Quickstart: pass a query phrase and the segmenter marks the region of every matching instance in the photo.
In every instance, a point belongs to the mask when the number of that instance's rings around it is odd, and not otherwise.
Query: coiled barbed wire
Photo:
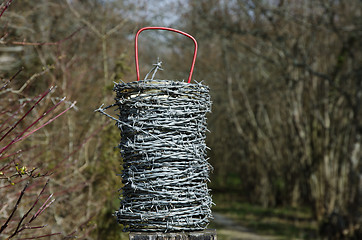
[[[121,194],[121,208],[115,213],[118,222],[125,226],[125,231],[193,231],[205,229],[212,217],[211,210],[212,201],[207,184],[209,180],[209,173],[212,168],[208,161],[206,153],[207,149],[205,142],[207,128],[206,123],[206,113],[210,112],[211,104],[209,92],[209,88],[201,83],[187,83],[178,81],[149,79],[141,81],[126,83],[116,83],[113,89],[116,93],[115,104],[104,108],[102,106],[96,110],[115,120],[121,132],[121,141],[119,146],[123,162],[122,181],[124,185]],[[118,120],[105,112],[106,108],[118,106]]]

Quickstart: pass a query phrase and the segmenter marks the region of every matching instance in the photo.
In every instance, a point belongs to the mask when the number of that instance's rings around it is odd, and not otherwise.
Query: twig
[[[106,126],[110,124],[110,121],[107,121],[103,124],[97,129],[89,136],[84,139],[75,149],[59,162],[54,168],[50,170],[51,172],[59,168],[59,167],[62,163],[68,159],[78,151],[82,148],[83,144],[84,145],[91,139],[95,136]]]
[[[52,87],[45,91],[37,102],[21,117],[12,127],[0,140],[0,142],[13,130],[14,130],[19,123],[29,114],[40,101],[52,91],[53,87]],[[0,154],[1,154],[9,147],[13,144],[15,140],[14,140],[0,150]]]
[[[15,80],[15,78],[24,68],[25,67],[21,67],[7,82],[0,88],[0,91],[4,89],[14,78]]]
[[[48,237],[56,235],[60,235],[62,233],[55,233],[51,234],[48,234],[40,236],[35,237],[23,238],[17,240],[27,240],[34,239],[38,239],[46,237]]]
[[[51,198],[52,198],[53,194],[51,194],[39,209],[26,224],[22,225],[23,221],[27,218],[30,213],[34,208],[38,202],[40,198],[40,197],[44,192],[49,182],[49,178],[38,195],[37,198],[33,204],[30,208],[21,218],[15,230],[11,236],[10,235],[9,239],[13,237],[22,231],[26,229],[29,229],[42,228],[46,226],[29,227],[28,225],[34,220],[46,209],[56,200],[54,199],[48,203]],[[34,239],[39,238],[41,237],[33,237],[31,238],[27,238],[30,239]],[[45,236],[40,236],[43,237],[48,236],[50,235],[43,235]],[[59,234],[61,233],[56,233]]]
[[[3,6],[0,14],[0,18],[1,18],[3,14],[9,7],[13,0],[7,0],[9,1],[5,2],[4,6]]]
[[[51,194],[39,209],[32,217],[29,222],[30,223],[34,220],[47,208],[56,200],[54,199],[52,199],[49,204],[48,202],[53,196],[53,194]]]
[[[25,194],[25,190],[26,190],[29,184],[29,181],[28,181],[21,192],[19,197],[16,203],[12,212],[5,223],[3,225],[0,230],[0,233],[8,227],[8,224],[13,216],[18,207],[18,206],[20,203],[24,194]]]
[[[39,127],[33,130],[24,136],[20,138],[19,137],[16,141],[15,140],[13,144],[22,140],[26,138],[35,132],[39,130],[52,122],[68,111],[75,106],[76,102],[75,101],[72,105],[54,117],[49,120],[45,123]]]
[[[12,42],[12,44],[17,45],[22,45],[35,46],[52,45],[58,45],[68,40],[74,36],[76,34],[82,29],[85,27],[81,27],[79,28],[71,34],[65,38],[55,42],[46,42],[36,43],[21,41],[23,42],[18,42],[16,41]]]
[[[66,1],[69,8],[74,15],[78,18],[88,27],[99,37],[102,38],[102,34],[88,21],[81,17],[81,16],[78,11],[76,11],[74,7],[71,4],[69,0]]]
[[[17,140],[15,141],[14,142],[14,143],[17,142],[18,139],[20,139],[24,133],[28,130],[43,118],[52,111],[60,105],[65,99],[65,98],[62,99],[48,110],[45,112],[37,119],[27,127],[22,132],[16,136],[14,140]]]
[[[30,83],[31,82],[35,79],[41,76],[50,71],[51,68],[47,68],[43,71],[38,73],[33,74],[18,90],[9,89],[9,91],[16,94],[20,94]]]
[[[28,99],[19,105],[17,109],[9,109],[12,107],[8,106],[7,107],[8,111],[4,111],[4,113],[11,113],[11,115],[5,120],[3,122],[0,127],[1,131],[2,132],[10,127],[5,127],[3,130],[3,126],[8,123],[11,119],[13,119],[18,116],[18,112],[26,106],[26,104],[27,104],[34,101],[41,96],[39,95],[32,98],[33,99]]]
[[[107,38],[114,33],[126,23],[129,21],[126,19],[125,19],[122,21],[113,28],[106,32],[107,33],[103,36],[106,38]]]
[[[108,67],[107,42],[107,38],[117,31],[120,28],[129,20],[125,19],[119,23],[114,27],[108,31],[104,33],[102,33],[91,23],[82,17],[80,13],[72,6],[69,0],[66,0],[67,3],[69,8],[74,15],[82,22],[100,39],[102,43],[103,66],[104,78],[105,84],[108,79],[109,79]]]
[[[63,240],[68,239],[74,238],[78,238],[79,237],[73,235],[77,233],[77,230],[76,230],[74,231],[63,238]]]

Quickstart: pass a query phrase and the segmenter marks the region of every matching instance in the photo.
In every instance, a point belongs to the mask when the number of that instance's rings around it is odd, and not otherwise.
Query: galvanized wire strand
[[[121,131],[121,141],[119,146],[123,162],[122,180],[123,184],[121,195],[121,207],[115,214],[119,223],[125,226],[125,231],[187,231],[202,230],[206,228],[211,217],[211,206],[212,202],[207,183],[209,179],[209,173],[212,168],[208,161],[206,153],[208,148],[205,143],[207,129],[206,124],[206,115],[210,110],[211,104],[209,92],[209,88],[201,83],[189,83],[167,80],[148,80],[126,83],[118,83],[113,87],[116,93],[115,104],[105,108],[101,106],[98,111],[112,118]],[[107,114],[104,110],[117,105],[118,119]],[[161,65],[155,65],[155,70],[159,69]]]
[[[148,77],[151,72],[153,72],[151,79],[152,80],[153,80],[158,70],[159,70],[163,71],[162,66],[162,61],[159,60],[159,58],[157,59],[157,63],[152,65],[155,66],[147,73],[144,79],[144,80],[149,79]]]

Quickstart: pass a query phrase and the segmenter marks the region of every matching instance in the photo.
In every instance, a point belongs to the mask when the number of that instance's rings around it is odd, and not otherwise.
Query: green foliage
[[[223,213],[234,220],[241,225],[246,227],[259,234],[266,235],[270,235],[279,239],[316,239],[318,235],[317,226],[317,222],[312,219],[312,212],[310,209],[301,207],[295,208],[287,207],[271,208],[267,208],[247,203],[241,199],[231,195],[225,194],[221,195],[217,194],[214,195],[215,207],[213,207],[213,211]],[[215,227],[222,228],[223,226],[216,225]]]
[[[101,140],[99,165],[98,163],[93,170],[92,175],[99,175],[95,182],[95,187],[105,199],[101,211],[95,220],[97,225],[96,234],[99,239],[125,239],[126,234],[121,231],[121,226],[117,223],[113,213],[119,208],[120,202],[118,189],[122,187],[121,177],[116,175],[121,173],[121,169],[122,159],[117,147],[120,140],[120,131],[112,122],[102,131]]]
[[[118,197],[116,198],[109,197],[105,204],[103,209],[101,213],[97,216],[97,224],[96,235],[98,239],[111,240],[124,240],[129,239],[128,233],[126,233],[121,230],[121,226],[116,222],[116,218],[113,215],[115,211],[115,210],[119,208],[119,201]]]
[[[239,189],[239,191],[242,185],[242,179],[238,173],[229,173],[226,177],[226,182],[227,186],[231,189]]]
[[[126,73],[130,72],[131,69],[128,60],[128,56],[124,53],[122,53],[117,59],[115,63],[113,77],[114,81],[118,81],[121,79],[123,79]]]

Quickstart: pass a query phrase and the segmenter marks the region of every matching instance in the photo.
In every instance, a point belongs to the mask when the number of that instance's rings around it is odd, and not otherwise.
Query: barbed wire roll
[[[122,179],[124,186],[121,193],[121,207],[115,214],[119,223],[125,226],[125,231],[193,231],[205,229],[212,217],[211,212],[212,201],[207,184],[211,168],[206,155],[207,148],[205,141],[207,128],[206,123],[206,113],[210,112],[211,104],[209,92],[209,88],[201,83],[190,83],[168,80],[153,80],[149,79],[130,83],[118,83],[113,87],[116,94],[116,102],[113,106],[118,106],[119,114],[119,119],[115,119],[121,132],[121,141],[119,146],[123,161]],[[109,116],[103,109],[98,110]]]

